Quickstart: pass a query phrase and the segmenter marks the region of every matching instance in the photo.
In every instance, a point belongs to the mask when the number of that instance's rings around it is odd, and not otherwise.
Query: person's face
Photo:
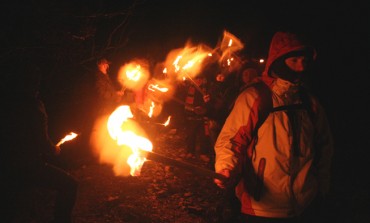
[[[293,71],[298,72],[302,72],[306,70],[307,66],[307,61],[308,63],[306,56],[297,56],[295,57],[290,57],[286,59],[285,60],[286,65]]]
[[[99,65],[99,69],[103,72],[101,73],[107,74],[107,72],[109,68],[109,64],[107,63],[103,63]]]

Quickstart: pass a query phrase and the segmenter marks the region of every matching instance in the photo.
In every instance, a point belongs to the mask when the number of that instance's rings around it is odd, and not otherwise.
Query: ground
[[[184,158],[184,133],[176,128],[168,131],[158,131],[152,141],[155,146],[154,152],[183,163],[195,165],[205,172],[188,169],[149,160],[144,163],[140,176],[115,176],[111,166],[94,162],[76,162],[72,166],[67,166],[67,170],[78,179],[80,184],[78,197],[74,211],[74,223],[101,223],[105,222],[114,223],[175,223],[207,223],[236,222],[232,218],[232,206],[228,201],[229,193],[216,187],[211,176],[206,175],[208,171],[213,173],[213,162],[207,163],[196,158]],[[327,218],[335,222],[369,222],[370,216],[366,210],[369,206],[368,191],[365,184],[358,183],[349,176],[348,181],[341,181],[342,172],[338,172],[333,177],[334,185],[333,192],[328,196],[327,201],[324,205]],[[53,205],[53,192],[40,191],[34,194],[33,219],[23,217],[19,222],[45,223],[49,221]],[[348,190],[352,185],[356,185],[357,190]],[[66,153],[64,158],[68,161],[69,157]],[[70,148],[66,145],[66,150],[76,148]]]
[[[72,172],[80,181],[80,192],[75,211],[75,218],[76,222],[168,222],[219,222],[218,210],[221,208],[224,192],[216,187],[211,177],[194,173],[187,170],[157,162],[151,161],[147,161],[142,168],[140,176],[130,177],[119,177],[115,176],[110,166],[98,164],[88,165]],[[155,144],[160,146],[155,147],[156,153],[175,159],[181,162],[189,163],[211,170],[210,163],[206,163],[195,158],[186,160],[180,157],[185,153],[182,143],[184,136],[180,134],[168,133],[157,136]]]
[[[226,197],[231,194],[227,191],[219,189],[213,182],[212,173],[214,173],[212,161],[207,162],[195,157],[185,158],[184,140],[185,136],[183,131],[175,129],[163,131],[157,132],[152,141],[155,147],[154,152],[162,157],[166,157],[172,162],[179,162],[180,166],[166,163],[149,160],[145,162],[141,170],[140,176],[116,176],[110,165],[100,163],[96,160],[73,160],[71,164],[65,164],[73,159],[74,153],[66,151],[62,156],[61,166],[78,179],[79,183],[79,191],[74,213],[74,223],[130,222],[134,223],[159,222],[204,223],[209,222],[229,222],[231,215],[231,204],[226,201]],[[18,222],[48,222],[51,218],[55,194],[51,191],[39,189],[31,196],[34,200],[31,209],[26,211]],[[78,149],[73,146],[68,146],[66,142],[65,150]],[[181,166],[190,166],[185,169]]]

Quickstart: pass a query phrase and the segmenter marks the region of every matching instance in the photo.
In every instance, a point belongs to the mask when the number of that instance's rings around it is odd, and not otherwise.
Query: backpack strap
[[[258,138],[257,136],[258,130],[263,123],[271,112],[282,111],[287,110],[290,121],[294,123],[295,121],[293,113],[297,110],[306,110],[308,113],[311,121],[313,122],[315,114],[313,106],[308,93],[305,88],[299,88],[299,92],[302,103],[300,104],[296,104],[273,107],[272,96],[271,90],[264,81],[259,81],[248,86],[253,87],[257,90],[259,95],[260,95],[261,101],[258,108],[258,116],[259,118],[253,131],[252,136],[253,140],[249,148],[251,151],[251,157],[255,156],[255,148],[254,146],[257,142]],[[295,132],[298,130],[294,130]]]
[[[260,97],[261,101],[257,109],[258,115],[258,120],[252,132],[252,140],[247,150],[249,150],[248,153],[250,157],[251,158],[255,158],[255,146],[258,140],[257,134],[260,127],[264,122],[270,113],[272,109],[273,105],[272,104],[272,96],[270,88],[262,81],[258,81],[250,85],[250,87],[254,87],[257,91]]]
[[[261,103],[259,104],[258,111],[258,116],[259,118],[253,131],[253,137],[256,136],[259,128],[263,123],[269,114],[272,110],[273,109],[272,98],[271,90],[270,89],[264,82],[260,81],[253,84],[252,86],[254,86],[260,96],[261,100]]]
[[[299,90],[299,95],[301,100],[301,104],[294,104],[281,106],[272,108],[270,112],[282,111],[286,111],[292,130],[293,136],[293,140],[292,144],[293,150],[293,155],[295,156],[299,156],[300,151],[299,147],[300,135],[300,129],[298,126],[298,122],[297,112],[295,111],[301,110],[305,110],[309,113],[308,114],[311,121],[312,123],[314,118],[314,113],[312,104],[308,94],[307,90],[301,87]]]

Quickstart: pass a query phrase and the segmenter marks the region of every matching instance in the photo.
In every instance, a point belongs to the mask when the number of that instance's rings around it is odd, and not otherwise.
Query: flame
[[[191,78],[196,76],[200,73],[204,66],[204,62],[207,57],[211,54],[212,50],[208,46],[201,44],[196,46],[192,46],[189,42],[185,47],[173,50],[168,54],[165,62],[166,66],[166,72],[174,76],[178,79],[184,78],[183,75],[190,75]]]
[[[153,101],[151,103],[150,109],[149,107],[148,117],[152,117],[155,105]]]
[[[72,132],[68,134],[57,143],[56,146],[59,146],[65,142],[68,141],[72,140],[78,136],[79,135],[73,132]]]
[[[150,140],[142,136],[137,135],[136,133],[130,130],[123,131],[122,127],[129,119],[134,117],[131,111],[129,106],[120,106],[109,116],[107,124],[108,131],[111,137],[116,141],[117,145],[122,146],[127,146],[132,150],[132,154],[128,157],[127,162],[131,168],[130,173],[132,176],[136,176],[140,175],[140,171],[142,166],[147,158],[140,156],[140,150],[151,151],[153,147]]]
[[[225,30],[224,30],[223,34],[223,38],[220,45],[220,50],[223,52],[228,51],[235,52],[240,50],[244,48],[244,44],[241,41],[241,40],[231,33]]]
[[[241,66],[240,62],[237,57],[235,59],[236,54],[235,53],[243,49],[244,45],[236,36],[225,30],[223,34],[223,38],[219,46],[220,52],[221,50],[221,55],[218,60],[219,64],[223,67],[224,67],[229,70],[226,72],[231,72],[237,69]]]
[[[228,47],[231,47],[232,45],[233,40],[231,38],[229,41]]]
[[[141,110],[149,115],[149,117],[157,116],[162,112],[163,104],[167,101],[172,99],[174,92],[175,94],[174,88],[171,84],[170,80],[167,79],[163,81],[152,78],[152,79],[148,81],[147,89],[143,105],[142,103],[142,108]]]
[[[163,125],[166,126],[168,126],[170,122],[171,116],[169,116],[167,120]]]
[[[144,155],[142,155],[144,151],[151,151],[153,147],[151,141],[147,139],[145,131],[134,121],[132,112],[128,105],[124,105],[116,108],[117,109],[108,116],[104,116],[97,119],[91,132],[90,143],[94,153],[99,159],[100,163],[111,165],[115,175],[118,176],[136,176],[140,175],[141,168],[146,159]]]
[[[169,89],[165,87],[162,88],[157,85],[159,84],[149,84],[148,86],[148,90],[154,91],[157,90],[163,92],[167,92]]]
[[[137,90],[143,87],[146,83],[149,78],[150,75],[149,70],[149,64],[146,60],[142,59],[137,59],[139,60],[134,60],[120,67],[118,74],[118,82],[123,86],[121,87],[126,87],[133,90]]]
[[[126,70],[126,75],[129,80],[132,80],[136,82],[140,79],[141,75],[141,67],[140,65],[136,65],[136,67],[135,67],[131,70]]]

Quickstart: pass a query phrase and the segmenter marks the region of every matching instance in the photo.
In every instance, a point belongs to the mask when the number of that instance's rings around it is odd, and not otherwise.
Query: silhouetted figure
[[[96,102],[95,108],[98,116],[110,114],[118,105],[122,99],[123,94],[124,96],[124,91],[118,90],[111,79],[108,72],[110,63],[107,59],[104,58],[97,61],[97,70],[95,74],[95,78]]]
[[[3,121],[1,127],[1,137],[2,149],[0,150],[1,156],[1,182],[4,196],[2,209],[5,213],[1,217],[3,222],[15,222],[22,221],[22,216],[19,216],[19,209],[26,201],[23,195],[34,188],[52,190],[56,192],[56,197],[54,209],[54,222],[67,223],[72,221],[72,216],[77,194],[78,182],[73,176],[63,169],[53,164],[55,160],[55,156],[60,153],[60,148],[53,143],[48,134],[48,123],[47,116],[44,104],[40,99],[37,90],[39,81],[38,74],[33,70],[33,66],[23,68],[24,64],[13,64],[19,66],[14,68],[11,72],[7,71],[6,76],[1,89],[1,93],[4,98],[3,103]]]
[[[209,162],[211,158],[209,158],[211,150],[209,139],[209,135],[206,128],[206,124],[207,118],[206,114],[207,112],[206,103],[202,97],[207,94],[206,83],[206,78],[198,76],[194,78],[194,83],[188,83],[186,89],[187,89],[185,99],[185,120],[186,118],[185,126],[186,138],[187,154],[187,158],[198,157],[205,162]]]

